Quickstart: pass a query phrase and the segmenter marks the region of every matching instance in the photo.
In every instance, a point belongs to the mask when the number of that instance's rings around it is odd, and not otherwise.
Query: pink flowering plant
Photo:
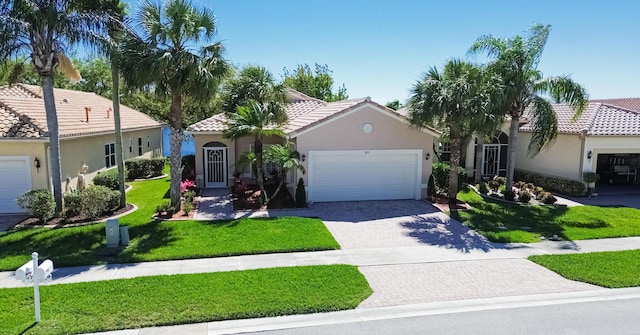
[[[195,189],[195,182],[192,180],[187,180],[189,179],[185,180],[180,183],[180,192],[183,193],[187,191],[187,190],[191,190]]]

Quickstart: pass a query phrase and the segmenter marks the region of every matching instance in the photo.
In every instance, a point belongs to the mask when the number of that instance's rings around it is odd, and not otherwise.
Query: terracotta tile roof
[[[625,109],[620,107],[597,102],[590,102],[580,118],[574,121],[573,118],[574,112],[568,105],[562,104],[554,104],[553,107],[558,119],[558,133],[577,134],[584,132],[586,135],[597,136],[640,136],[640,112]],[[525,131],[531,131],[530,123],[521,126],[520,130]]]
[[[69,137],[111,132],[115,129],[112,109],[112,101],[93,93],[55,88],[54,93],[58,118],[60,137]],[[32,85],[18,84],[9,87],[0,87],[0,107],[4,108],[5,112],[0,112],[0,137],[48,137],[48,131],[42,91],[41,87]],[[158,127],[162,125],[147,115],[126,106],[120,106],[122,130],[128,130]],[[89,122],[86,121],[85,107],[90,107]],[[14,131],[4,131],[5,127]],[[107,119],[107,111],[109,111],[109,116]],[[23,129],[16,132],[17,128]]]
[[[640,112],[640,98],[619,98],[615,99],[603,99],[591,100],[591,102],[597,102],[602,103],[608,105],[617,106],[627,110],[635,111]]]
[[[289,119],[288,123],[284,127],[285,133],[290,134],[311,126],[366,101],[370,101],[368,98],[352,99],[328,103],[321,100],[309,97],[297,91],[289,90],[288,97],[291,102],[284,105]],[[226,117],[222,114],[218,114],[187,127],[187,131],[194,132],[221,132],[225,127]]]

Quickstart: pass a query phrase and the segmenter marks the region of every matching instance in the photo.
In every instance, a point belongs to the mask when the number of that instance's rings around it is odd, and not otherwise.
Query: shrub
[[[540,194],[544,192],[544,189],[541,187],[538,186],[534,188],[532,192],[533,192],[533,193],[536,197],[536,199],[539,199]]]
[[[485,195],[489,193],[489,188],[486,183],[481,183],[478,188],[478,189],[480,193]]]
[[[181,208],[185,215],[189,215],[189,214],[194,208],[193,204],[190,202],[184,201]]]
[[[503,191],[504,199],[510,201],[514,201],[516,196],[516,193],[514,191],[510,190]]]
[[[429,199],[434,199],[436,195],[436,190],[434,178],[433,174],[431,174],[428,181],[427,196],[428,194]]]
[[[157,214],[161,214],[167,212],[168,214],[170,207],[171,209],[171,205],[170,201],[166,201],[156,206],[156,212]]]
[[[590,172],[584,172],[583,175],[583,181],[587,183],[595,183],[599,181],[600,180],[600,176],[598,173]]]
[[[182,157],[182,180],[188,179],[193,180],[195,180],[196,176],[195,169],[195,155],[186,155]]]
[[[296,189],[295,196],[295,203],[297,208],[307,207],[306,193],[305,188],[304,182],[302,178],[299,178]]]
[[[524,203],[528,203],[532,198],[532,194],[527,190],[525,190],[518,193],[518,201]]]
[[[17,204],[22,208],[28,210],[31,215],[39,219],[40,222],[44,223],[53,217],[55,212],[55,201],[51,192],[45,189],[39,189],[35,190],[31,190],[21,195],[17,199]]]
[[[112,190],[119,190],[119,186],[118,169],[117,168],[108,170],[98,173],[93,179],[93,184],[99,186],[103,186],[108,188]],[[125,167],[125,180],[127,177],[127,170]]]
[[[165,162],[165,158],[154,158],[150,159],[146,158],[133,158],[125,161],[125,165],[128,172],[128,179],[143,179],[155,177],[161,175],[164,167]]]
[[[521,189],[525,188],[526,182],[522,181],[515,181],[513,185],[515,187],[519,189]]]
[[[184,202],[193,203],[194,199],[196,195],[195,191],[186,191],[188,192],[184,192],[183,196],[184,198]]]
[[[180,182],[180,192],[183,193],[187,192],[188,191],[194,191],[196,186],[194,181],[190,180],[185,180]]]
[[[495,181],[500,185],[506,185],[506,179],[505,177],[497,176],[496,176],[492,179]]]
[[[74,191],[64,195],[64,201],[65,213],[64,211],[66,217],[71,217],[79,215],[81,211],[82,198],[80,192]]]
[[[81,200],[81,208],[80,210],[81,214],[89,218],[95,218],[105,213],[110,212],[118,208],[120,193],[119,191],[115,191],[103,186],[94,185],[85,189],[80,192]]]
[[[447,195],[448,191],[449,183],[449,174],[451,169],[450,165],[442,162],[434,162],[432,169],[437,193]],[[461,189],[466,178],[466,173],[464,168],[458,166],[458,191]]]
[[[542,187],[547,190],[549,190],[575,197],[584,196],[586,192],[586,187],[584,183],[580,181],[569,180],[544,176],[519,170],[515,170],[515,174],[514,177],[519,180],[523,180]]]
[[[554,204],[557,200],[558,199],[549,192],[542,192],[542,195],[540,201],[544,203],[545,204]]]

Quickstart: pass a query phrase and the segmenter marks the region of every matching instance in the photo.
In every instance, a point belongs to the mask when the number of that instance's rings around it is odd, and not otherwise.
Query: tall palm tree
[[[229,113],[227,116],[226,126],[223,132],[223,137],[236,140],[242,137],[249,136],[253,137],[254,141],[254,156],[256,168],[256,174],[257,182],[262,194],[262,199],[266,205],[269,201],[269,197],[266,192],[264,187],[263,154],[263,145],[265,137],[274,136],[280,136],[284,137],[284,133],[281,127],[284,121],[280,115],[282,112],[277,103],[259,103],[255,101],[249,101],[248,105],[238,107],[235,113]]]
[[[41,0],[37,1],[23,0],[1,0],[0,5],[0,19],[3,23],[0,27],[0,59],[6,59],[12,56],[29,58],[41,78],[50,147],[51,173],[53,192],[56,205],[56,215],[62,210],[62,189],[58,121],[53,88],[54,80],[54,72],[58,69],[67,74],[70,79],[81,80],[80,75],[66,55],[66,46],[81,43],[93,44],[102,36],[106,35],[106,26],[110,19],[109,14],[101,11],[95,10],[93,6],[89,6],[90,0]],[[103,0],[94,0],[97,4]]]
[[[246,106],[251,100],[261,104],[270,103],[276,103],[271,107],[278,108],[276,115],[279,119],[286,118],[284,111],[283,103],[286,102],[286,87],[281,83],[277,83],[271,73],[264,67],[253,65],[249,65],[240,70],[236,76],[226,81],[223,88],[221,106],[223,112],[228,113],[235,113],[238,106]]]
[[[223,46],[220,42],[210,43],[216,33],[215,18],[211,10],[205,7],[197,10],[189,0],[168,0],[161,4],[155,4],[148,0],[143,3],[137,16],[133,19],[133,23],[140,28],[140,34],[128,33],[122,40],[122,59],[121,68],[123,77],[128,84],[139,87],[154,86],[155,92],[163,96],[169,96],[171,100],[170,113],[170,131],[171,163],[170,172],[171,182],[170,186],[171,204],[178,209],[180,205],[181,151],[181,144],[184,137],[182,107],[183,96],[190,96],[198,100],[207,100],[216,89],[229,67],[222,56]]]
[[[408,104],[410,110],[409,117],[410,123],[416,127],[434,126],[440,128],[448,128],[451,151],[448,197],[451,208],[455,208],[458,188],[458,170],[461,155],[463,139],[473,134],[488,116],[489,106],[495,93],[499,88],[498,82],[495,77],[488,76],[481,68],[469,63],[458,60],[452,60],[446,63],[442,73],[434,67],[427,72],[422,80],[418,81],[413,87]]]
[[[542,150],[552,145],[557,135],[557,119],[551,103],[545,96],[546,93],[557,102],[568,103],[575,112],[574,118],[578,118],[588,103],[588,95],[583,87],[566,76],[546,77],[537,69],[540,58],[548,38],[550,29],[549,25],[536,24],[532,26],[527,37],[516,36],[510,39],[503,39],[489,35],[478,38],[468,51],[472,53],[485,53],[491,58],[490,69],[501,76],[505,87],[503,91],[505,107],[504,113],[511,118],[508,147],[507,172],[507,189],[511,189],[513,182],[519,126],[525,109],[529,108],[529,115],[533,133],[528,149],[528,157],[534,157]]]

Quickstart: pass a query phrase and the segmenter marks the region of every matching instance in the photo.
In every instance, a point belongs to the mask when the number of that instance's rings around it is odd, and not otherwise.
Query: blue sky
[[[327,64],[332,71],[337,84],[344,84],[350,97],[370,96],[373,100],[383,103],[394,99],[405,100],[413,83],[431,66],[441,67],[448,58],[465,58],[467,49],[479,36],[487,34],[506,37],[524,33],[533,23],[551,24],[552,30],[539,67],[545,75],[567,74],[587,88],[591,98],[640,97],[640,0],[603,1],[581,0],[476,1],[382,0],[229,0],[208,1],[193,0],[197,4],[203,4],[212,8],[217,17],[218,37],[226,46],[226,58],[237,65],[256,64],[265,66],[279,78],[284,67],[293,68],[298,64]]]

